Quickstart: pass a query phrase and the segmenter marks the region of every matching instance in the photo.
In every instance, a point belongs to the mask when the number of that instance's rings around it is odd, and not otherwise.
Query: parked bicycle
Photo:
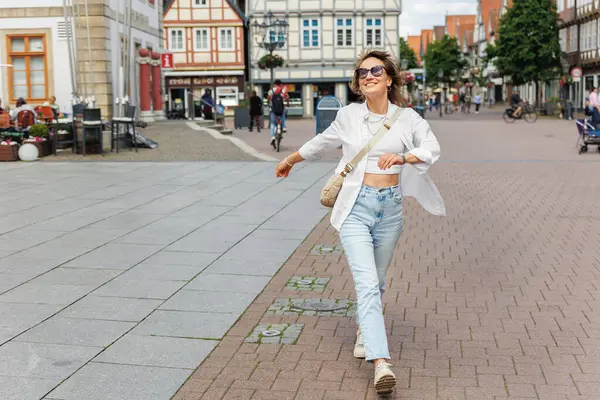
[[[535,123],[538,117],[537,113],[532,105],[528,101],[524,101],[519,107],[515,108],[507,108],[503,114],[503,118],[506,123],[513,123],[517,120],[524,119],[528,123]]]

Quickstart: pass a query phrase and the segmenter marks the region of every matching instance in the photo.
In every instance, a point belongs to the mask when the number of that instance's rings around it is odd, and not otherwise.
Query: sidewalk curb
[[[200,126],[194,122],[189,122],[185,123],[193,130],[204,131],[210,134],[214,138],[220,140],[228,140],[230,141],[244,152],[257,158],[264,161],[279,161],[278,159],[260,152],[252,147],[242,140],[238,138],[223,135],[217,131],[212,129]]]

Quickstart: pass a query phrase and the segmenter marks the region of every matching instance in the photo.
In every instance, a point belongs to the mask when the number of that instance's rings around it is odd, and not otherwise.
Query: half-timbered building
[[[225,107],[236,107],[244,96],[245,74],[245,59],[244,36],[245,16],[234,0],[167,0],[164,5],[165,49],[173,55],[173,68],[165,72],[166,87],[168,103],[171,108],[177,103],[184,104],[188,116],[192,115],[199,116],[200,100],[206,89],[210,89],[216,103],[222,102]],[[189,113],[193,103],[195,107],[194,114]]]

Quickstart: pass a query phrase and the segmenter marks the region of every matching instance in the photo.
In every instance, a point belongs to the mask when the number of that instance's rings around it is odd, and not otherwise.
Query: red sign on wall
[[[161,61],[162,69],[170,69],[174,68],[173,61],[173,54],[171,53],[162,53],[161,56]]]

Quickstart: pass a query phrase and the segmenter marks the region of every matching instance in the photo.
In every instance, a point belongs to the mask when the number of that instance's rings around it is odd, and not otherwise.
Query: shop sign
[[[182,86],[187,85],[188,87],[191,83],[191,82],[190,78],[170,78],[168,81],[168,85],[173,86]]]
[[[161,56],[161,65],[162,69],[172,69],[173,67],[173,54],[171,53],[162,53]]]
[[[220,85],[225,84],[238,84],[238,78],[236,77],[198,77],[193,79],[193,85],[211,85],[216,84]]]
[[[189,77],[177,78],[173,77],[168,79],[168,85],[173,86],[188,86],[192,85],[196,86],[219,85],[230,85],[238,83],[238,78],[234,76],[230,77],[195,77],[191,78]]]

